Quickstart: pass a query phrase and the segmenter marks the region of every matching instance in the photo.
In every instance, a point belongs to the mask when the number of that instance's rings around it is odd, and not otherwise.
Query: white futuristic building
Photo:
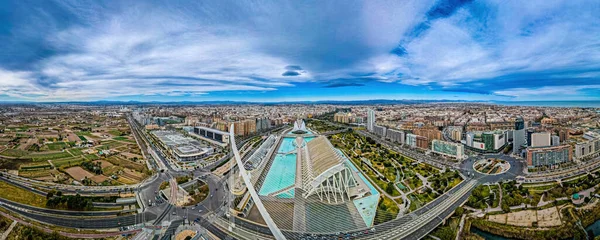
[[[306,128],[304,121],[302,119],[298,119],[298,120],[294,122],[294,126],[291,132],[294,133],[306,133],[309,131]]]
[[[351,199],[353,196],[351,189],[357,185],[356,181],[351,171],[346,164],[347,164],[340,152],[337,152],[325,136],[320,136],[307,143],[302,143],[304,138],[298,137],[296,141],[298,148],[297,158],[301,163],[301,187],[303,190],[303,197],[307,198],[312,195],[317,195],[321,201],[326,201],[329,203],[336,203]]]

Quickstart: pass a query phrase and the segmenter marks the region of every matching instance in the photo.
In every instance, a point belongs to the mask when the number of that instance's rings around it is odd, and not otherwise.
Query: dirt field
[[[74,179],[78,181],[80,181],[86,177],[89,178],[93,177],[94,175],[92,174],[80,167],[72,167],[64,170]]]
[[[79,137],[75,134],[73,133],[69,133],[67,137],[68,141],[72,142],[76,142],[81,141]]]
[[[22,140],[21,146],[20,144],[18,148],[20,150],[26,150],[32,145],[36,143],[37,143],[38,140],[35,138],[28,138],[30,139]]]
[[[500,214],[498,215],[489,215],[488,218],[489,221],[504,224],[506,224],[506,214]]]
[[[109,178],[103,175],[97,175],[90,178],[90,179],[96,183],[101,183],[108,179]]]
[[[543,210],[539,210],[537,214],[538,224],[539,227],[547,227],[558,226],[562,224],[559,212],[556,207],[552,207],[552,208],[545,209]]]
[[[94,163],[100,162],[101,166],[103,169],[114,165],[109,162],[104,160],[96,160],[98,161],[94,161]]]
[[[551,208],[536,211],[534,210],[528,210],[513,212],[507,214],[489,215],[488,217],[488,221],[515,226],[532,227],[534,222],[537,222],[538,227],[548,227],[559,226],[562,224],[559,212],[556,206]]]

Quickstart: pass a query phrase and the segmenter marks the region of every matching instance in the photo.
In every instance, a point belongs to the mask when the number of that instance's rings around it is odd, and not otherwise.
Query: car
[[[176,215],[176,212],[173,212],[172,215]]]
[[[201,213],[203,211],[201,209],[197,212]]]
[[[192,210],[195,210],[195,207],[192,207]]]

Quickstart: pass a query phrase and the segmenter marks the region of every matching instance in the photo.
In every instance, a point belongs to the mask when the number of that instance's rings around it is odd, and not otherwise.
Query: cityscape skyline
[[[521,2],[437,1],[327,3],[322,5],[295,2],[255,3],[234,1],[180,2],[113,2],[47,1],[34,8],[26,1],[3,1],[0,5],[0,42],[4,46],[0,53],[0,101],[52,102],[57,101],[219,101],[282,102],[294,101],[396,99],[496,101],[600,100],[600,63],[598,15],[599,5],[593,1]]]

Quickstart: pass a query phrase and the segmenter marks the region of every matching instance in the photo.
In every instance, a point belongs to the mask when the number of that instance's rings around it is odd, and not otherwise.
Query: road
[[[130,119],[130,125],[140,147],[144,147],[144,154],[158,171],[149,179],[140,184],[120,187],[75,187],[68,185],[54,185],[48,186],[38,182],[11,176],[1,176],[0,179],[41,195],[46,195],[43,190],[56,189],[69,193],[100,194],[113,194],[119,191],[134,191],[141,200],[142,213],[118,217],[116,211],[94,212],[73,212],[58,210],[36,208],[21,204],[0,200],[2,207],[26,217],[51,224],[67,227],[93,229],[116,228],[142,222],[160,225],[165,221],[171,224],[171,229],[175,228],[187,219],[194,221],[221,239],[228,237],[227,232],[214,224],[214,219],[224,215],[223,209],[228,193],[226,180],[230,173],[222,177],[215,176],[209,171],[215,166],[230,159],[231,153],[211,165],[189,171],[182,171],[171,166],[170,162],[136,122]],[[472,176],[425,206],[411,213],[368,229],[359,229],[348,233],[364,239],[420,239],[438,226],[446,218],[452,215],[455,209],[467,200],[473,188],[480,184],[513,179],[523,174],[524,163],[507,155],[499,154],[482,155],[477,157],[471,157],[461,162],[446,161],[405,149],[398,145],[364,131],[357,131],[360,135],[367,136],[387,147],[417,160],[442,168],[458,169],[463,175]],[[207,182],[210,190],[209,197],[195,206],[177,207],[175,202],[177,186],[174,178],[192,173],[193,179]],[[512,166],[508,172],[497,175],[486,175],[475,172],[472,168],[474,162],[482,158],[498,158],[508,161]],[[258,225],[234,217],[236,226],[270,236],[271,232],[266,226]],[[308,238],[318,236],[334,237],[334,233],[326,234],[319,234],[282,231],[283,235],[290,239]],[[173,190],[170,194],[171,202],[163,201],[159,189],[161,182],[169,181]],[[251,139],[248,138],[238,143],[240,147]],[[88,217],[74,221],[78,217]]]

